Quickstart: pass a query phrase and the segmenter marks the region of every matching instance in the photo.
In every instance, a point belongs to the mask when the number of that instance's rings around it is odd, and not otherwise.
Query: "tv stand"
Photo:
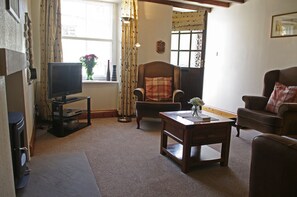
[[[59,98],[57,98],[54,100],[58,102],[62,102],[66,103],[70,101],[75,101],[80,99],[77,97],[69,97],[63,96]]]
[[[63,137],[68,135],[76,131],[91,125],[90,104],[90,98],[89,96],[87,97],[73,97],[58,99],[52,101],[52,128],[51,128],[47,131],[58,137]],[[87,106],[87,110],[69,109],[64,109],[64,105],[75,102],[83,101],[86,100]],[[87,119],[84,121],[79,119],[79,116],[84,112],[82,111],[86,111],[87,115]]]

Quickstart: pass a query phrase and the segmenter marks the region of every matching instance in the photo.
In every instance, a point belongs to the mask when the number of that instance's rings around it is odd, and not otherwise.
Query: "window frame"
[[[112,27],[112,34],[111,39],[89,37],[65,35],[61,34],[61,38],[63,43],[63,40],[71,40],[90,41],[109,42],[111,43],[111,62],[109,70],[113,68],[112,64],[113,65],[118,65],[118,33],[119,35],[118,28],[119,30],[117,18],[118,18],[118,4],[114,2],[98,1],[98,3],[100,3],[111,4],[113,12],[112,17],[112,22],[113,20]],[[106,73],[99,72],[104,75],[102,76],[99,74],[94,73],[94,77],[93,75],[94,80],[92,81],[106,81]],[[86,70],[82,69],[83,81],[86,80],[85,71]],[[93,0],[85,0],[87,1],[94,2]],[[62,48],[63,53],[64,53],[64,49]],[[60,17],[63,17],[62,13]],[[106,63],[106,69],[107,67],[107,61]],[[63,30],[63,26],[62,24],[62,28]],[[86,54],[82,54],[82,56],[84,55]]]
[[[203,30],[187,30],[183,31],[172,31],[171,33],[171,37],[172,39],[172,35],[178,35],[178,37],[177,41],[178,41],[177,46],[178,48],[173,50],[171,45],[171,53],[173,52],[177,52],[177,61],[176,59],[177,65],[180,65],[180,53],[183,52],[187,52],[189,53],[188,62],[187,66],[182,66],[180,67],[187,68],[199,68],[203,67],[204,59],[204,45],[205,39],[204,41],[205,35],[205,31]],[[202,45],[200,50],[198,46],[197,48],[198,49],[192,49],[192,43],[193,35],[196,34],[197,34],[197,38],[200,33],[202,36]],[[199,67],[199,65],[195,66],[191,66],[191,60],[192,52],[200,52],[201,54],[201,62]],[[188,50],[182,49],[180,49],[181,45],[181,35],[190,35],[189,45],[189,49]],[[198,45],[198,43],[196,44]]]

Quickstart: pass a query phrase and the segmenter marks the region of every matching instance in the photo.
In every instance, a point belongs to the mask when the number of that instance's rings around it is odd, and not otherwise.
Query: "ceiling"
[[[217,7],[222,7],[227,8],[231,6],[231,4],[241,4],[245,2],[245,0],[139,0],[137,1],[148,2],[157,3],[161,4],[170,5],[176,8],[188,9],[193,10],[201,10],[201,8],[207,8],[210,12],[212,8]]]

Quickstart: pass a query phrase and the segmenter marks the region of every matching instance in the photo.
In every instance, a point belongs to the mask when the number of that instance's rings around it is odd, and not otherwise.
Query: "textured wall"
[[[14,184],[12,170],[12,166],[10,144],[9,136],[8,119],[7,115],[8,111],[7,105],[11,105],[7,99],[7,95],[12,93],[11,88],[7,89],[8,85],[4,76],[0,76],[0,103],[1,107],[0,114],[0,159],[1,157],[0,166],[1,164],[0,171],[1,176],[0,183],[0,190],[1,196],[15,196]],[[5,4],[6,0],[0,0],[0,48],[5,48],[20,52],[24,52],[25,48],[24,43],[24,36],[23,32],[24,24],[24,12],[27,11],[28,5],[28,0],[20,0],[20,14],[21,22],[19,23],[11,16],[5,8]],[[26,82],[26,74],[22,71],[20,78],[16,79],[24,86],[20,88],[22,92],[21,95],[23,96],[18,100],[23,104],[21,108],[17,110],[24,112],[26,120],[26,126],[28,141],[30,141],[32,134],[34,120],[34,116],[32,111],[34,100],[32,100],[33,96],[34,88],[32,85],[30,87]]]

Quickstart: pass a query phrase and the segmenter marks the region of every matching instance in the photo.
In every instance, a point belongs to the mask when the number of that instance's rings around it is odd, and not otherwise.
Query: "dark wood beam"
[[[212,5],[224,7],[230,7],[230,3],[220,1],[214,0],[184,0],[185,2],[188,1],[199,3],[203,4],[207,4]]]
[[[148,2],[161,4],[168,5],[175,7],[186,9],[195,10],[199,10],[203,9],[209,11],[207,12],[211,12],[211,8],[202,6],[198,6],[184,3],[177,2],[166,0],[139,0],[137,1]]]
[[[223,0],[226,2],[235,3],[233,2],[238,3],[245,3],[245,0]]]

